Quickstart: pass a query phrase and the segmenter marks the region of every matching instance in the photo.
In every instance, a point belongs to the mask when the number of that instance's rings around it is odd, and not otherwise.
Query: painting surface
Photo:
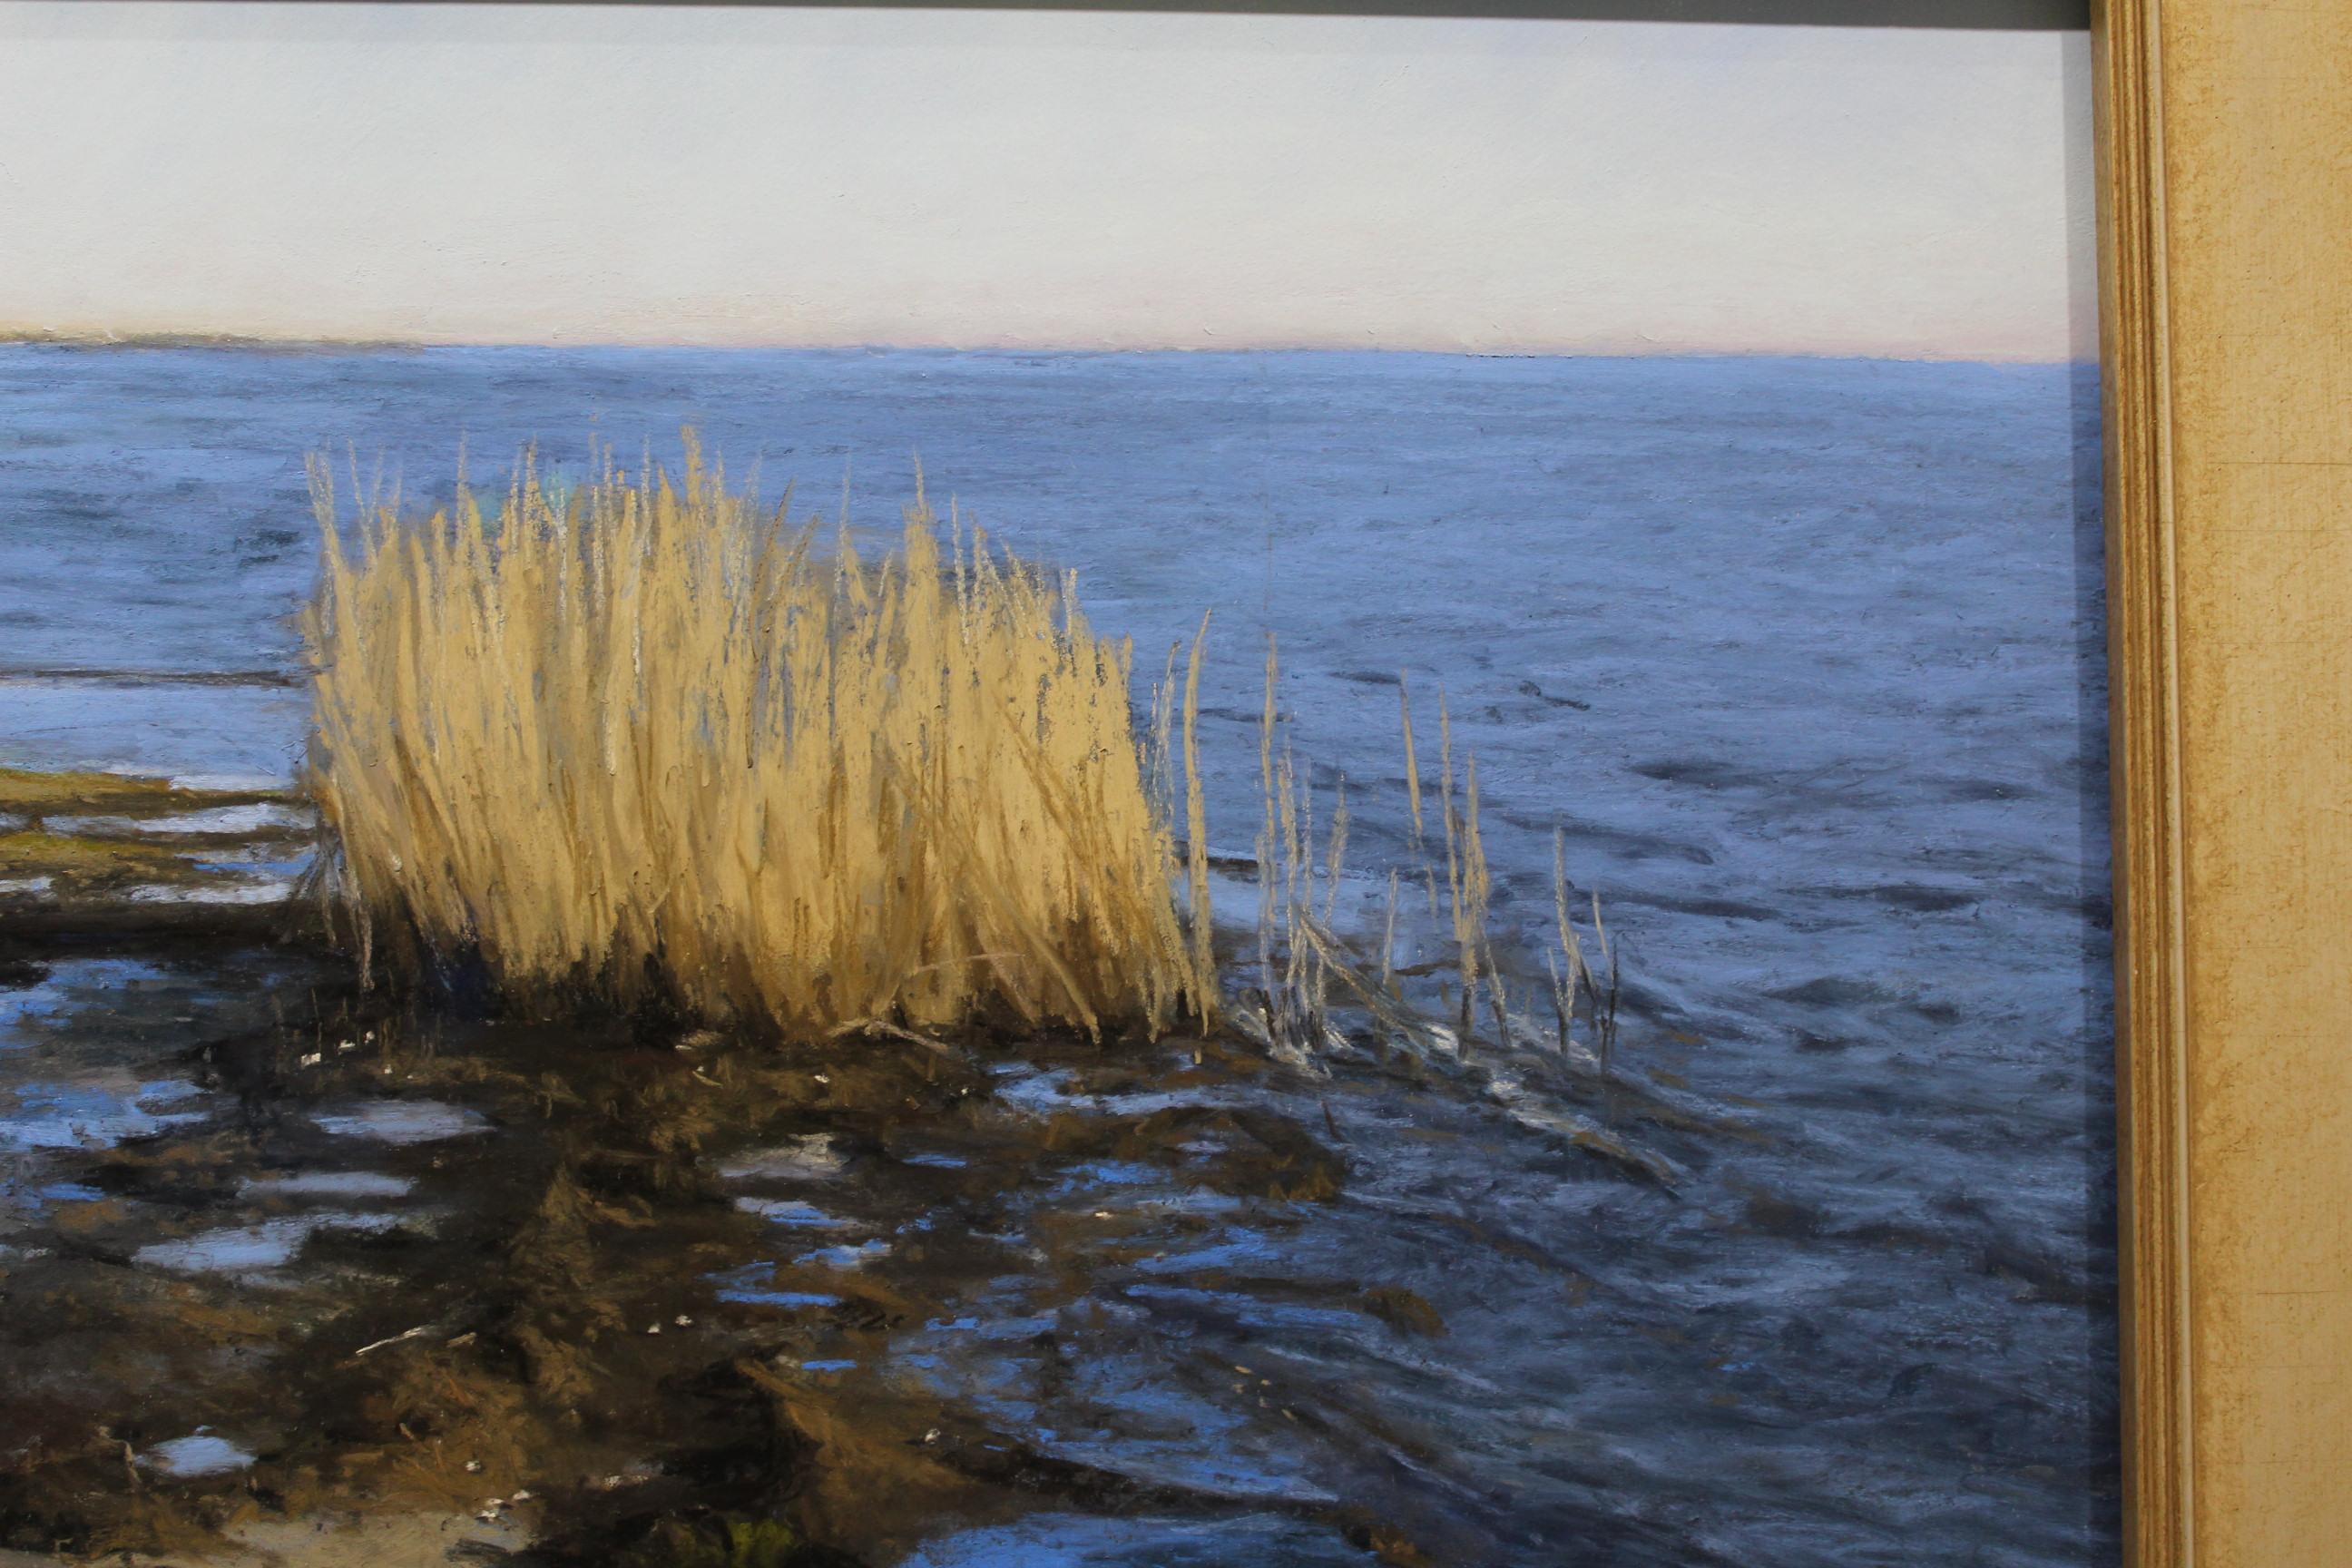
[[[0,71],[0,1544],[28,1560],[130,1550],[152,1561],[626,1563],[2103,1563],[2117,1550],[2104,665],[2082,39],[1611,25],[733,12],[9,6]]]

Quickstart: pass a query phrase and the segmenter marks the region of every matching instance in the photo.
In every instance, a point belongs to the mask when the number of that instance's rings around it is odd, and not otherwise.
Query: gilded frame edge
[[[2159,0],[2095,0],[2093,35],[2116,912],[2120,1349],[2125,1554],[2129,1568],[2187,1568],[2191,1560],[2192,1407],[2189,1397],[2187,1044],[2178,621],[2168,437],[2171,403],[2165,304]]]

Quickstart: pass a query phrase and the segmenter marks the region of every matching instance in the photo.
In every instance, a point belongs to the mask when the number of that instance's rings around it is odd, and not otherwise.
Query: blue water
[[[1457,1326],[1443,1351],[1491,1392],[1391,1367],[1401,1402],[1435,1400],[1496,1542],[1542,1562],[1555,1494],[1608,1504],[1738,1563],[2101,1564],[2115,1555],[2113,1161],[2095,385],[2084,369],[1783,360],[1511,360],[1333,354],[1078,356],[477,350],[327,353],[0,348],[0,668],[290,674],[299,656],[289,612],[315,567],[301,458],[324,446],[398,475],[412,498],[446,492],[461,435],[480,477],[532,440],[559,466],[598,439],[674,453],[682,425],[811,505],[888,531],[920,456],[932,493],[1025,554],[1075,569],[1095,624],[1135,638],[1139,688],[1204,610],[1215,611],[1202,720],[1215,848],[1245,855],[1255,826],[1255,731],[1265,632],[1279,637],[1286,731],[1323,788],[1347,774],[1367,898],[1403,846],[1397,672],[1409,671],[1429,774],[1441,687],[1460,743],[1475,752],[1502,923],[1541,935],[1556,826],[1580,892],[1597,888],[1629,956],[1638,1064],[1758,1130],[1708,1162],[1675,1205],[1564,1214],[1543,1161],[1498,1163],[1478,1194],[1402,1163],[1362,1179],[1349,1247],[1425,1249],[1416,1285]],[[285,775],[299,748],[301,703],[293,689],[0,679],[0,761],[152,767],[194,776]],[[1542,1271],[1447,1269],[1441,1201],[1573,1258],[1601,1306],[1575,1307]],[[939,1561],[987,1561],[1010,1537],[939,1552]],[[1068,1560],[1128,1560],[1092,1532]]]

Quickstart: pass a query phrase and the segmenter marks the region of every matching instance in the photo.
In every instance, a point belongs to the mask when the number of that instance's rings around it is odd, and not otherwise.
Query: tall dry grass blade
[[[1281,872],[1279,891],[1282,933],[1282,983],[1277,1011],[1286,1031],[1304,995],[1302,969],[1307,958],[1297,930],[1300,908],[1300,822],[1295,766],[1290,747],[1286,742],[1277,760],[1278,837]]]
[[[1209,852],[1203,787],[1197,744],[1200,680],[1210,614],[1204,613],[1187,661],[1181,715],[1181,738],[1186,784],[1185,812],[1192,972],[1196,1008],[1205,1027],[1213,1019],[1217,990],[1213,942],[1213,916],[1209,873]]]
[[[1399,685],[1406,788],[1412,825],[1412,847],[1417,855],[1421,852],[1423,841],[1423,817],[1421,785],[1407,678],[1403,671],[1400,671]]]
[[[1448,707],[1443,691],[1439,699],[1441,753],[1440,806],[1446,838],[1447,913],[1456,956],[1458,980],[1457,1030],[1465,1047],[1471,1039],[1478,975],[1477,928],[1472,915],[1473,888],[1463,823],[1454,805],[1454,773]]]
[[[1551,978],[1559,1050],[1565,1055],[1570,1044],[1577,993],[1587,976],[1580,941],[1569,916],[1567,900],[1568,882],[1565,868],[1565,831],[1556,827],[1553,836],[1553,874],[1556,925],[1559,955],[1546,954]],[[1564,973],[1559,963],[1563,957],[1567,964]]]
[[[1397,988],[1394,969],[1394,959],[1399,885],[1399,877],[1395,868],[1391,868],[1389,874],[1386,904],[1386,914],[1381,951],[1381,990],[1394,996]]]
[[[1336,912],[1344,865],[1349,825],[1346,776],[1343,773],[1337,780],[1333,815],[1328,832],[1325,921],[1327,924],[1336,924]]]
[[[1596,1050],[1602,1081],[1604,1121],[1613,1124],[1615,1096],[1612,1071],[1619,1025],[1619,1012],[1622,991],[1619,952],[1606,931],[1597,887],[1591,893],[1591,911],[1601,965],[1598,981],[1590,987]]]
[[[1265,680],[1260,738],[1260,753],[1263,817],[1255,846],[1256,872],[1260,903],[1257,931],[1261,980],[1269,1011],[1268,1026],[1274,1031],[1279,1010],[1280,976],[1274,964],[1275,930],[1279,911],[1277,872],[1280,849],[1274,741],[1276,719],[1277,647],[1274,633],[1266,633]]]
[[[1475,754],[1465,752],[1463,835],[1465,847],[1465,921],[1468,940],[1481,958],[1480,972],[1492,987],[1499,987],[1500,977],[1493,957],[1488,924],[1492,896],[1491,867],[1484,847],[1480,814],[1480,795]]]
[[[1154,683],[1147,762],[1150,795],[1156,805],[1172,817],[1175,805],[1174,746],[1173,727],[1177,687],[1175,667],[1181,642],[1171,642],[1161,678]]]
[[[1420,872],[1428,916],[1433,921],[1439,917],[1440,907],[1434,877],[1425,848],[1422,785],[1406,674],[1400,670],[1399,685],[1407,795],[1411,815],[1411,851]]]

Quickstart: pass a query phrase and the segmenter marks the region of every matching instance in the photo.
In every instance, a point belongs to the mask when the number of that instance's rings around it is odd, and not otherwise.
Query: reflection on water
[[[243,1469],[253,1462],[254,1456],[224,1438],[201,1433],[157,1443],[140,1457],[142,1463],[152,1466],[170,1476],[193,1479]]]
[[[96,1071],[66,1082],[25,1083],[11,1089],[12,1109],[0,1114],[0,1152],[110,1144],[153,1133],[170,1126],[201,1119],[203,1112],[184,1108],[198,1095],[194,1085],[182,1081],[142,1081],[119,1072]]]
[[[332,1136],[362,1139],[394,1144],[429,1143],[488,1132],[490,1127],[478,1112],[433,1100],[371,1102],[313,1114],[312,1120],[321,1131]]]
[[[398,1222],[391,1215],[343,1212],[306,1215],[300,1217],[273,1220],[257,1226],[210,1230],[182,1238],[142,1246],[131,1255],[132,1264],[183,1271],[232,1273],[249,1279],[287,1264],[314,1234],[327,1230],[363,1232],[386,1230]]]

